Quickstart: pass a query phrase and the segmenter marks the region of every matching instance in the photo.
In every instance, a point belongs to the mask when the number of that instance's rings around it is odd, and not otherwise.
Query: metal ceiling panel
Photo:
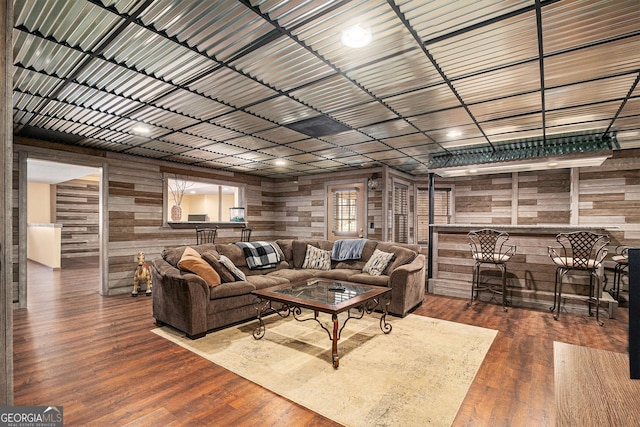
[[[499,98],[495,100],[471,105],[467,106],[478,122],[482,122],[496,119],[508,116],[516,116],[534,112],[538,112],[542,110],[542,96],[539,90],[531,93],[503,98]]]
[[[14,66],[13,81],[14,87],[14,91],[20,91],[28,93],[35,94],[45,97],[49,96],[58,88],[62,85],[62,81],[57,78],[38,73],[34,71]]]
[[[448,86],[444,84],[438,85],[392,97],[385,99],[385,102],[389,105],[396,111],[405,116],[413,116],[444,109],[460,106],[460,102]]]
[[[596,2],[589,0],[569,0],[552,4],[542,10],[543,45],[546,54],[575,49],[576,46],[583,46],[593,44],[604,40],[608,40],[628,34],[637,33],[640,29],[638,25],[640,18],[640,8],[636,0],[620,0]]]
[[[315,111],[294,100],[284,96],[280,96],[246,108],[246,110],[251,112],[275,123],[287,124],[299,121],[305,119],[320,115]]]
[[[88,85],[96,89],[143,102],[149,102],[163,95],[168,92],[175,90],[175,87],[158,79],[146,76],[118,65],[110,63],[106,61],[97,59],[88,62],[83,70],[81,70],[75,80],[80,84]]]
[[[538,57],[538,51],[535,12],[532,11],[494,23],[430,44],[428,48],[445,74],[451,79],[535,59]]]
[[[636,74],[640,60],[640,51],[638,47],[640,43],[640,35],[633,37],[609,42],[547,57],[544,62],[545,80],[547,87],[563,85],[585,80],[594,79],[625,73]]]
[[[513,135],[513,133],[527,131],[533,129],[542,129],[542,114],[538,113],[514,117],[506,118],[483,123],[482,127],[486,135],[491,136],[492,141],[500,140],[500,135],[509,134]],[[513,136],[510,138],[517,139],[522,138],[519,136]]]
[[[291,39],[285,38],[280,38],[268,45],[250,52],[236,60],[231,62],[230,65],[242,72],[253,77],[262,82],[268,81],[271,88],[287,91],[293,89],[330,75],[336,72],[315,55]]]
[[[233,109],[221,103],[205,97],[201,95],[181,89],[177,89],[169,93],[161,98],[154,101],[154,104],[160,108],[175,112],[182,115],[203,120],[207,120],[225,113],[232,111]]]
[[[472,2],[461,2],[457,0],[427,1],[419,0],[396,1],[400,10],[404,14],[423,42],[427,42],[432,39],[462,30],[497,18],[503,15],[514,12],[522,8],[533,5],[533,0],[476,0]]]
[[[597,128],[621,134],[620,149],[640,146],[640,84],[640,10],[635,1],[549,0],[481,0],[470,2],[447,0],[368,0],[336,1],[222,0],[214,2],[167,0],[49,0],[22,0],[16,3],[13,34],[14,134],[26,136],[40,134],[44,139],[206,167],[284,179],[302,175],[342,171],[355,167],[387,166],[411,174],[426,174],[430,155],[462,147],[490,148],[518,139]],[[331,119],[354,129],[313,139],[286,127],[306,119]],[[372,43],[359,49],[348,48],[340,42],[342,31],[356,23],[372,31]],[[143,136],[132,129],[144,123],[151,131]],[[289,159],[286,166],[275,165],[278,155]],[[541,11],[541,22],[536,21],[536,7]]]
[[[194,47],[210,56],[222,61],[227,61],[239,54],[247,47],[255,43],[265,36],[272,30],[271,26],[236,0],[218,0],[210,2],[193,1],[160,0],[154,2],[149,8],[141,14],[141,21],[147,25],[152,25],[159,30],[166,32],[169,37],[174,37],[181,42]]]
[[[332,115],[335,119],[352,127],[353,128],[358,128],[381,122],[388,120],[394,119],[398,116],[392,112],[388,107],[377,102],[372,102],[370,103],[356,106],[347,110],[338,111],[333,113]]]
[[[443,82],[442,76],[418,47],[404,50],[400,53],[360,67],[347,70],[346,75],[364,87],[376,96],[383,98],[394,95],[415,90],[427,86],[433,86]]]
[[[114,41],[105,49],[103,54],[108,60],[112,60],[127,67],[165,81],[180,85],[187,82],[209,70],[213,69],[216,65],[208,58],[182,46],[145,28],[134,25],[130,25],[116,37]]]
[[[342,76],[338,75],[329,78],[321,79],[317,83],[305,86],[301,89],[292,91],[290,95],[298,100],[319,110],[330,113],[336,110],[345,108],[345,106],[350,106],[370,102],[374,99],[364,91]]]
[[[185,133],[198,136],[209,139],[213,141],[221,142],[229,139],[238,137],[242,135],[241,133],[228,129],[208,123],[202,123],[188,128],[183,131]]]
[[[538,90],[541,87],[539,65],[537,61],[531,61],[525,63],[503,68],[496,70],[474,75],[474,76],[457,80],[453,82],[456,90],[464,100],[468,104],[497,99]]]
[[[404,25],[398,25],[397,16],[390,6],[386,2],[363,0],[350,2],[298,28],[292,29],[292,33],[301,39],[313,50],[317,52],[339,70],[346,71],[401,52],[408,48],[416,48],[417,44]],[[346,47],[341,42],[342,31],[358,24],[369,29],[372,35],[372,41],[369,45],[356,49]]]
[[[256,133],[268,129],[273,128],[274,125],[268,121],[241,111],[236,111],[217,118],[214,120],[215,124],[221,126],[231,129],[237,129],[244,133]]]
[[[261,139],[263,139],[281,144],[286,144],[291,143],[297,141],[304,140],[308,139],[308,137],[299,133],[299,132],[289,129],[285,127],[276,127],[274,128],[259,132],[256,132],[255,136]]]
[[[242,136],[242,137],[231,139],[226,142],[232,145],[243,148],[247,149],[258,150],[258,149],[271,147],[275,145],[274,143],[267,141],[263,139],[250,136]]]
[[[177,130],[193,126],[198,123],[198,121],[185,115],[178,114],[173,112],[150,106],[145,106],[128,115],[130,119],[141,123],[159,126],[174,130]]]
[[[637,77],[633,75],[623,75],[623,76],[555,88],[551,89],[545,91],[545,100],[548,111],[549,110],[612,100],[620,100],[622,93],[629,90]]]
[[[221,100],[227,104],[238,108],[253,104],[278,95],[278,92],[261,83],[257,82],[246,76],[239,74],[228,68],[221,68],[213,72],[188,85],[189,89],[202,94],[212,99]]]
[[[65,78],[78,69],[78,65],[89,56],[82,53],[62,45],[57,44],[51,41],[22,32],[13,30],[14,42],[14,62],[18,65],[24,68],[30,68],[47,74]]]
[[[61,0],[23,0],[14,2],[14,27],[26,27],[31,31],[37,31],[45,37],[50,37],[61,42],[65,42],[71,46],[76,46],[86,52],[93,51],[104,39],[112,34],[113,29],[121,19],[117,16],[88,2]]]
[[[378,123],[368,126],[361,127],[360,131],[373,138],[380,139],[404,135],[414,133],[418,130],[407,121],[402,119],[399,119]]]

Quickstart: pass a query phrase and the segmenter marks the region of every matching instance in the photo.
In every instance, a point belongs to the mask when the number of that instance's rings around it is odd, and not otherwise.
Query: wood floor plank
[[[14,311],[14,405],[63,405],[66,426],[256,426],[335,426],[339,425],[149,332],[156,327],[151,314],[151,298],[140,296],[133,298],[128,295],[102,297],[98,295],[98,271],[91,263],[54,271],[34,263],[29,263],[28,308]],[[499,331],[455,419],[454,426],[550,426],[555,423],[554,394],[553,341],[558,341],[620,353],[627,352],[628,310],[620,307],[617,319],[604,319],[605,327],[598,326],[593,318],[565,314],[556,322],[548,311],[537,311],[511,307],[505,314],[499,305],[479,302],[467,308],[467,300],[428,294],[415,314],[494,329]]]

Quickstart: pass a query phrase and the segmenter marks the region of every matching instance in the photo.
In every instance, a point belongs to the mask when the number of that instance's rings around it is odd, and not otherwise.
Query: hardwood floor
[[[150,332],[155,326],[151,313],[151,298],[143,295],[133,298],[128,295],[105,297],[98,296],[98,270],[84,265],[55,271],[30,262],[28,309],[14,311],[14,405],[63,405],[66,426],[265,426],[274,425],[297,426],[337,426],[333,422],[262,388]],[[595,319],[567,314],[555,322],[551,313],[515,308],[504,314],[498,304],[478,303],[467,309],[465,300],[427,294],[424,304],[413,313],[498,330],[498,334],[465,399],[455,421],[454,426],[554,426],[553,342],[558,341],[622,353],[627,351],[628,309],[619,308],[617,319],[605,319],[605,327],[597,326]]]

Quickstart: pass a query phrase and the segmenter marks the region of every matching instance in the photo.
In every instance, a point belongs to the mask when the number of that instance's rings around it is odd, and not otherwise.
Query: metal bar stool
[[[474,263],[472,282],[471,299],[467,305],[471,306],[473,300],[478,298],[478,291],[483,290],[488,290],[495,294],[502,294],[502,301],[503,311],[507,312],[506,285],[506,278],[507,268],[506,264],[516,252],[516,246],[505,244],[509,238],[508,232],[501,232],[490,229],[484,229],[476,231],[472,231],[468,233],[469,243]],[[481,287],[479,283],[480,268],[482,264],[489,264],[498,267],[501,272],[501,289],[498,290],[489,286]]]
[[[612,297],[616,300],[619,301],[621,283],[623,274],[628,270],[628,246],[618,246],[616,249],[616,255],[613,256],[612,259],[616,264],[614,268],[613,288],[610,292]]]
[[[241,234],[241,241],[244,242],[248,242],[250,241],[252,229],[246,227],[242,229]]]
[[[215,241],[217,234],[217,228],[198,228],[196,225],[196,236],[197,244],[211,243],[215,243]]]
[[[553,319],[558,320],[560,312],[563,278],[571,270],[586,271],[589,275],[589,295],[588,299],[589,315],[592,316],[592,304],[596,304],[596,320],[599,325],[603,325],[599,318],[600,294],[600,278],[598,272],[607,253],[606,247],[609,243],[608,236],[586,231],[578,231],[567,233],[561,233],[556,236],[556,241],[561,245],[557,247],[548,247],[548,254],[556,266],[556,272],[554,290],[554,306],[549,308],[551,312],[557,311]],[[594,286],[594,277],[598,286]]]

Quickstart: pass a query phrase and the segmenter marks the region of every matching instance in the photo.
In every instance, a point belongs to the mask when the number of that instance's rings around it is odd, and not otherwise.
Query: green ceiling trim
[[[432,169],[481,164],[533,159],[576,154],[599,152],[605,150],[611,150],[618,145],[615,132],[610,134],[601,133],[578,133],[559,135],[545,139],[541,137],[515,140],[494,145],[494,150],[490,147],[482,147],[468,148],[433,154],[430,159],[428,167]]]

